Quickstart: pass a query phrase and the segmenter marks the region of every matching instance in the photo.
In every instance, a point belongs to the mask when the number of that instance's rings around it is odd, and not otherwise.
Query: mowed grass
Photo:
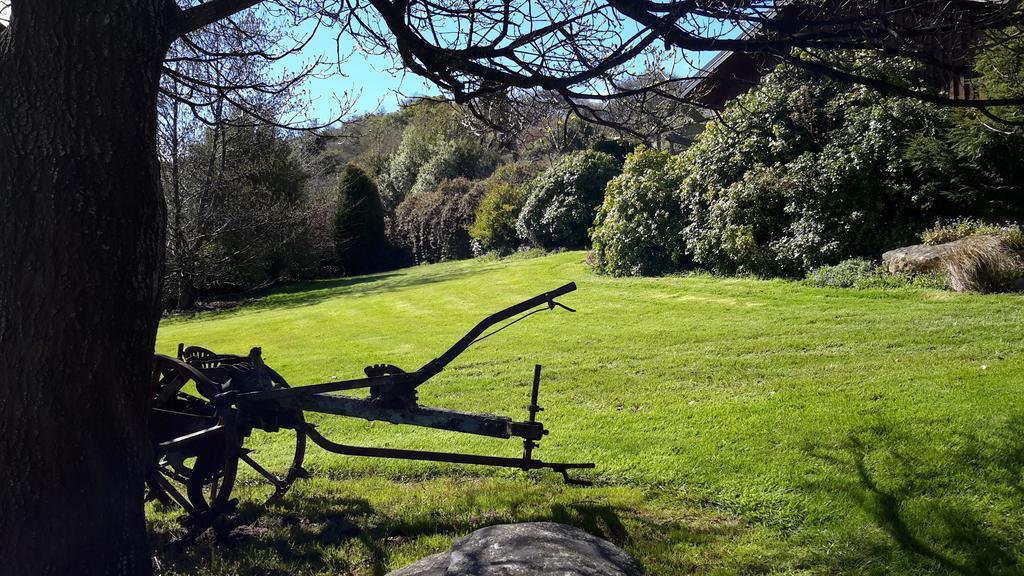
[[[237,354],[262,345],[265,359],[295,386],[358,376],[366,364],[388,362],[412,370],[436,356],[486,314],[571,280],[580,287],[562,301],[579,312],[542,312],[477,345],[420,390],[421,404],[525,418],[533,363],[544,364],[541,417],[551,431],[537,455],[552,461],[594,461],[593,488],[563,486],[558,474],[343,457],[310,447],[306,462],[315,479],[298,482],[281,504],[259,506],[270,491],[251,471],[242,475],[237,529],[230,538],[206,538],[184,553],[161,556],[161,573],[238,574],[380,574],[447,547],[454,539],[486,524],[547,519],[574,524],[618,543],[642,562],[649,574],[1016,574],[1024,564],[1024,314],[1020,295],[965,295],[915,289],[881,291],[819,289],[792,282],[704,277],[621,279],[593,275],[583,264],[584,253],[572,252],[532,259],[464,261],[290,287],[234,311],[164,321],[159,332],[159,351],[172,354],[179,341]],[[337,417],[312,417],[326,436],[344,443],[518,456],[521,443]],[[288,460],[289,436],[280,434],[254,436],[255,457],[280,470]],[[151,526],[158,541],[172,531],[175,512],[151,507]]]

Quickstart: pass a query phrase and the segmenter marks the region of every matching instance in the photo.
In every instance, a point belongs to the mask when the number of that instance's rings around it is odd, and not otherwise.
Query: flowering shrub
[[[588,230],[593,223],[596,211],[603,201],[605,185],[621,170],[619,163],[611,156],[605,153],[588,150],[570,154],[562,158],[530,184],[531,192],[524,205],[517,222],[517,233],[532,245],[547,249],[585,247],[588,242]]]
[[[679,201],[678,192],[683,176],[680,159],[665,152],[640,147],[626,159],[622,173],[609,182],[591,234],[594,251],[594,267],[599,271],[615,275],[655,275],[667,273],[685,267],[688,261],[682,232],[686,219]]]
[[[910,138],[932,129],[932,106],[913,101],[881,97],[865,89],[814,78],[792,67],[780,67],[764,79],[761,85],[728,107],[720,122],[712,122],[686,154],[686,176],[681,188],[681,201],[689,218],[685,231],[686,245],[698,265],[720,273],[748,273],[766,276],[801,276],[816,267],[856,256],[874,256],[895,245],[909,241],[925,216],[915,196],[913,173],[901,154]]]
[[[435,190],[408,196],[396,209],[389,231],[389,236],[392,243],[400,247],[417,263],[438,262],[472,257],[469,235],[467,229],[472,222],[483,191],[478,183],[462,178],[443,180]]]

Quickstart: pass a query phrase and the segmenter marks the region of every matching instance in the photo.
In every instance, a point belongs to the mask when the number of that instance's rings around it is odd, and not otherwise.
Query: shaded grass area
[[[932,290],[832,290],[789,282],[703,277],[620,279],[594,276],[582,266],[583,253],[567,253],[527,260],[458,262],[288,288],[239,309],[164,321],[159,334],[159,351],[172,353],[179,341],[237,353],[261,344],[267,361],[295,385],[359,376],[364,365],[387,361],[411,370],[435,357],[483,315],[573,279],[581,289],[563,299],[579,313],[544,312],[476,346],[420,391],[422,404],[524,417],[533,362],[544,364],[541,416],[552,431],[537,455],[547,460],[596,461],[595,488],[566,487],[550,475],[422,463],[346,458],[311,449],[306,462],[317,478],[297,484],[284,501],[264,510],[258,505],[269,492],[253,475],[243,475],[234,535],[161,559],[164,573],[245,574],[379,574],[449,546],[452,540],[486,524],[527,520],[562,520],[608,538],[637,556],[651,574],[1018,574],[1024,559],[1024,419],[1021,297],[954,294]],[[343,443],[515,455],[522,448],[511,442],[338,418],[313,417],[327,436]],[[260,461],[282,468],[288,460],[286,436],[256,435],[250,443]],[[174,512],[151,509],[151,526],[159,539],[172,531]]]
[[[691,572],[727,553],[729,542],[741,540],[743,533],[737,522],[706,510],[686,515],[664,497],[622,488],[601,487],[584,492],[548,482],[450,476],[397,482],[378,478],[334,478],[322,476],[297,486],[284,500],[265,509],[252,500],[243,504],[223,536],[208,535],[185,553],[165,555],[162,559],[168,572],[267,574],[385,574],[388,570],[450,547],[452,540],[489,524],[530,521],[552,521],[576,525],[650,559],[647,568],[651,573],[679,574]],[[174,529],[168,519],[154,524],[159,539]],[[244,491],[245,496],[260,496],[252,491]]]

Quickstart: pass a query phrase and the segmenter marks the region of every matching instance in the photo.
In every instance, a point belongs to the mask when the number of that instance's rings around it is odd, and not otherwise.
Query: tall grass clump
[[[969,218],[963,218],[944,223],[938,223],[921,233],[922,242],[929,245],[939,245],[948,244],[947,252],[942,259],[944,270],[951,289],[958,291],[989,292],[1004,291],[1017,291],[1024,288],[1024,232],[1017,223],[996,224]]]
[[[985,234],[979,234],[960,239],[952,248],[945,260],[947,277],[951,288],[956,291],[989,292],[1012,290],[1019,290],[1024,279],[1024,260],[1019,251],[1014,249],[1004,236]]]

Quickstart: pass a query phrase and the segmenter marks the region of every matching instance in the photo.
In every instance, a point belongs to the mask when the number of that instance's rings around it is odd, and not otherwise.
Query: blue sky
[[[440,93],[432,85],[413,73],[393,70],[390,57],[369,55],[352,50],[351,40],[347,40],[347,45],[342,46],[343,53],[352,52],[341,65],[341,71],[326,78],[311,78],[305,86],[310,104],[308,112],[311,117],[323,122],[337,116],[339,112],[338,100],[345,100],[350,97],[358,97],[351,111],[356,114],[377,111],[394,111],[400,102],[407,97],[428,95]],[[284,60],[281,66],[293,70],[321,55],[332,60],[336,58],[336,46],[334,36],[329,30],[321,30],[301,54]]]

